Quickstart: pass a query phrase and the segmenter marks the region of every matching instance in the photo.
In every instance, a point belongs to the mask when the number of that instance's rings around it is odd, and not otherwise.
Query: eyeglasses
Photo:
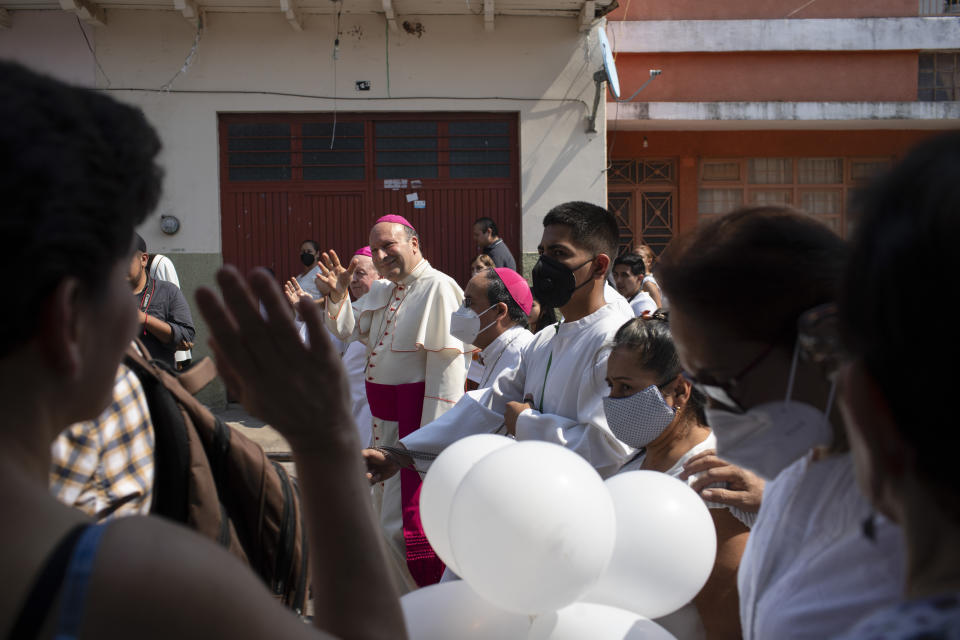
[[[770,344],[735,375],[724,380],[720,380],[705,372],[698,372],[694,374],[684,371],[682,374],[695,388],[721,407],[735,413],[745,413],[746,409],[733,397],[733,393],[745,377],[759,365],[775,348],[776,344]]]

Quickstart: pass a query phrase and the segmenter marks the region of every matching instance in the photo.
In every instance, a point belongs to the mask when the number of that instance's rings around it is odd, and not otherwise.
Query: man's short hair
[[[480,231],[483,232],[490,230],[492,236],[499,237],[498,228],[494,220],[488,217],[481,217],[476,220],[474,224],[480,226]]]
[[[622,265],[624,265],[628,267],[632,275],[637,276],[646,274],[646,268],[641,255],[634,253],[630,253],[619,256],[614,260],[613,265],[615,267]]]
[[[613,259],[617,254],[619,229],[613,214],[603,207],[580,201],[573,201],[558,205],[549,211],[544,218],[542,226],[561,225],[569,227],[574,244],[587,249],[596,254],[604,254]]]
[[[136,251],[143,253],[147,253],[147,246],[145,241],[143,237],[139,233],[135,233],[135,247]]]
[[[0,215],[0,235],[4,240],[4,250],[0,254],[0,272],[7,304],[18,312],[4,314],[0,324],[0,357],[34,336],[42,303],[67,275],[79,279],[84,295],[95,295],[105,288],[109,273],[119,259],[129,255],[135,227],[155,208],[161,191],[162,171],[155,160],[161,146],[159,138],[138,109],[91,90],[73,87],[10,62],[0,62],[0,190],[5,200]]]
[[[302,241],[301,246],[304,244],[309,244],[313,248],[315,252],[320,253],[320,246],[316,241],[309,239]]]
[[[506,304],[509,318],[517,325],[523,328],[528,328],[528,322],[527,315],[509,293],[503,281],[493,268],[489,268],[484,273],[488,282],[487,292],[488,304],[493,305],[501,302]]]

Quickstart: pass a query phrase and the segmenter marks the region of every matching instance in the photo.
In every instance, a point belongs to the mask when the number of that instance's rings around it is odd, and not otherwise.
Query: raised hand
[[[335,304],[341,302],[347,294],[349,285],[357,266],[357,260],[352,260],[346,268],[343,267],[335,251],[323,252],[318,263],[319,271],[316,277],[316,283],[319,291],[330,299]]]
[[[304,298],[311,300],[313,299],[310,293],[303,290],[296,278],[290,278],[284,285],[284,292],[288,301],[292,307],[296,307],[299,301]]]
[[[264,270],[255,270],[246,281],[234,267],[226,266],[217,273],[217,281],[222,292],[222,298],[209,289],[201,288],[197,293],[198,306],[209,326],[212,346],[219,371],[231,390],[251,414],[269,423],[284,435],[295,449],[324,447],[356,451],[361,447],[353,423],[347,384],[338,353],[332,348],[322,323],[319,307],[309,299],[300,299],[296,307],[309,332],[309,347],[302,343],[286,304],[274,280]],[[258,299],[262,301],[267,313],[265,318],[260,314]]]
[[[683,481],[692,476],[696,476],[696,481],[690,486],[706,500],[736,507],[745,512],[754,513],[758,512],[762,501],[765,484],[763,479],[750,471],[732,464],[718,457],[714,450],[706,450],[688,460],[680,477]],[[726,488],[710,487],[716,483],[726,483]]]

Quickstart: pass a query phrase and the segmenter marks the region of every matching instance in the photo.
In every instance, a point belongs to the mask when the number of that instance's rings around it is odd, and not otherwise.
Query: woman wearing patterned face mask
[[[663,472],[678,478],[682,474],[685,462],[694,456],[715,448],[716,440],[706,423],[704,413],[705,397],[682,376],[680,363],[665,314],[657,311],[652,318],[636,318],[623,325],[614,337],[607,365],[607,380],[611,394],[603,400],[607,422],[615,437],[640,450],[619,472],[644,469]],[[679,638],[737,638],[740,634],[737,610],[736,573],[749,533],[748,527],[739,518],[748,519],[740,510],[708,502],[717,532],[717,557],[711,577],[693,602],[657,621]],[[697,480],[691,476],[687,481],[692,484]]]
[[[872,610],[896,598],[903,562],[900,531],[887,520],[877,520],[873,540],[864,539],[862,524],[872,511],[868,502],[859,494],[839,412],[833,404],[834,383],[819,364],[803,356],[805,332],[799,331],[822,305],[835,301],[848,250],[843,240],[809,215],[782,207],[759,207],[735,211],[674,240],[661,259],[658,277],[671,303],[671,327],[686,374],[712,401],[706,417],[718,440],[718,454],[768,478],[757,520],[752,528],[738,574],[741,623],[744,639],[836,637]]]

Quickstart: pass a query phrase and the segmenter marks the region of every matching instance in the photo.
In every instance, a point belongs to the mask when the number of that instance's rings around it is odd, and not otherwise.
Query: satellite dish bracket
[[[592,75],[595,83],[595,95],[591,114],[587,130],[587,133],[597,133],[596,122],[600,100],[604,92],[603,84],[606,82],[606,72],[602,69],[597,71]]]

